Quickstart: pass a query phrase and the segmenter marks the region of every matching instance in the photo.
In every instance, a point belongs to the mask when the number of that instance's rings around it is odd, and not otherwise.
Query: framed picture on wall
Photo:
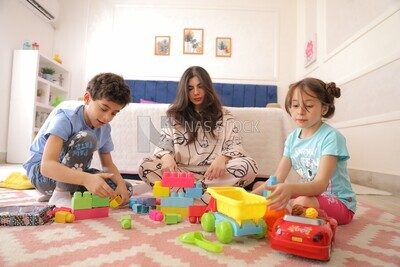
[[[317,57],[316,50],[316,34],[315,34],[308,39],[307,40],[305,46],[305,51],[304,49],[305,55],[305,67],[307,67],[309,66],[316,61]]]
[[[155,55],[168,56],[170,55],[170,36],[155,36]]]
[[[231,57],[232,49],[232,43],[231,38],[225,37],[217,37],[216,40],[216,56],[219,57]]]
[[[186,54],[203,54],[203,36],[204,32],[203,29],[195,28],[185,28],[184,31],[183,53]]]

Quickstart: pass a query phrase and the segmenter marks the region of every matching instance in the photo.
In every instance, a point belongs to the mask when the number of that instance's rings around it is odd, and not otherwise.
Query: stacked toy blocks
[[[194,198],[202,198],[202,188],[201,183],[195,183],[194,174],[190,173],[164,172],[163,176],[161,181],[156,182],[153,188],[153,196],[161,198],[160,209],[163,214],[165,218],[169,218],[168,214],[177,214],[184,218],[189,217],[189,207],[194,205]],[[184,188],[185,192],[170,192],[170,188]],[[182,220],[177,219],[176,222],[180,222]]]
[[[76,220],[90,219],[97,218],[108,217],[109,213],[110,198],[101,198],[95,195],[92,195],[90,192],[86,191],[84,192],[75,192],[72,199],[72,212],[74,215]]]

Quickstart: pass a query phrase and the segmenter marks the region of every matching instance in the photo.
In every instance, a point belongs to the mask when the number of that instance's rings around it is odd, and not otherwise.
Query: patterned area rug
[[[181,224],[170,225],[150,220],[147,215],[132,214],[129,208],[111,210],[109,218],[76,221],[70,224],[53,223],[41,226],[13,227],[0,226],[0,266],[162,266],[292,266],[400,266],[400,217],[373,208],[363,203],[359,203],[358,211],[352,224],[338,227],[331,260],[327,262],[315,261],[275,251],[270,248],[268,239],[257,240],[251,237],[234,237],[234,241],[228,245],[224,245],[222,253],[212,253],[195,246],[181,243],[177,238],[180,234],[193,231],[202,231],[200,224],[192,224],[185,220]],[[34,190],[19,190],[0,189],[0,206],[35,204],[38,193]],[[127,214],[131,214],[133,225],[133,229],[127,230],[120,228],[120,217]],[[218,242],[214,233],[204,233],[205,238],[211,241]]]

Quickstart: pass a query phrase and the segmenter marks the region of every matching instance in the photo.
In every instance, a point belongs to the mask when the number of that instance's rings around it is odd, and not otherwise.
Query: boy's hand
[[[90,174],[94,177],[90,177],[89,179],[85,179],[83,186],[91,193],[103,198],[106,197],[110,197],[111,199],[117,196],[118,194],[106,183],[105,179],[107,179],[111,178],[114,174],[110,173],[98,173],[94,174]]]
[[[266,198],[267,200],[271,200],[267,205],[270,209],[275,210],[281,210],[285,209],[291,197],[290,185],[289,187],[288,184],[282,183],[280,183],[274,186],[265,186],[265,189],[268,190],[273,191],[271,195]]]
[[[212,180],[221,177],[225,174],[226,169],[226,165],[227,157],[223,155],[221,155],[216,158],[215,159],[205,173],[204,176],[207,180]]]
[[[126,204],[128,203],[130,199],[129,198],[129,193],[128,191],[125,183],[121,183],[120,185],[117,185],[116,190],[115,189],[116,194],[121,196],[122,200],[121,206]]]
[[[165,154],[161,159],[162,163],[161,170],[162,173],[167,172],[177,172],[178,170],[177,165],[175,161],[173,156],[169,154]]]

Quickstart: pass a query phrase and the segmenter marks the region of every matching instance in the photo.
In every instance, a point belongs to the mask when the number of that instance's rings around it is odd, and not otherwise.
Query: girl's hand
[[[221,177],[225,174],[226,169],[226,165],[227,157],[223,155],[221,155],[216,158],[215,159],[207,170],[204,175],[205,179],[210,180],[212,180]]]
[[[268,190],[273,191],[271,195],[266,198],[267,200],[271,200],[267,205],[270,209],[275,210],[281,210],[285,209],[292,195],[290,188],[290,185],[285,183],[280,183],[274,186],[265,186],[265,189]]]
[[[173,156],[169,154],[165,154],[161,159],[162,163],[161,170],[162,173],[167,172],[177,172],[178,170],[177,165],[175,161]]]
[[[90,192],[102,198],[107,197],[113,198],[117,196],[117,193],[106,183],[105,179],[107,179],[111,178],[114,174],[110,173],[97,173],[95,174],[89,174],[93,177],[89,177],[89,178],[84,180],[83,186]]]

